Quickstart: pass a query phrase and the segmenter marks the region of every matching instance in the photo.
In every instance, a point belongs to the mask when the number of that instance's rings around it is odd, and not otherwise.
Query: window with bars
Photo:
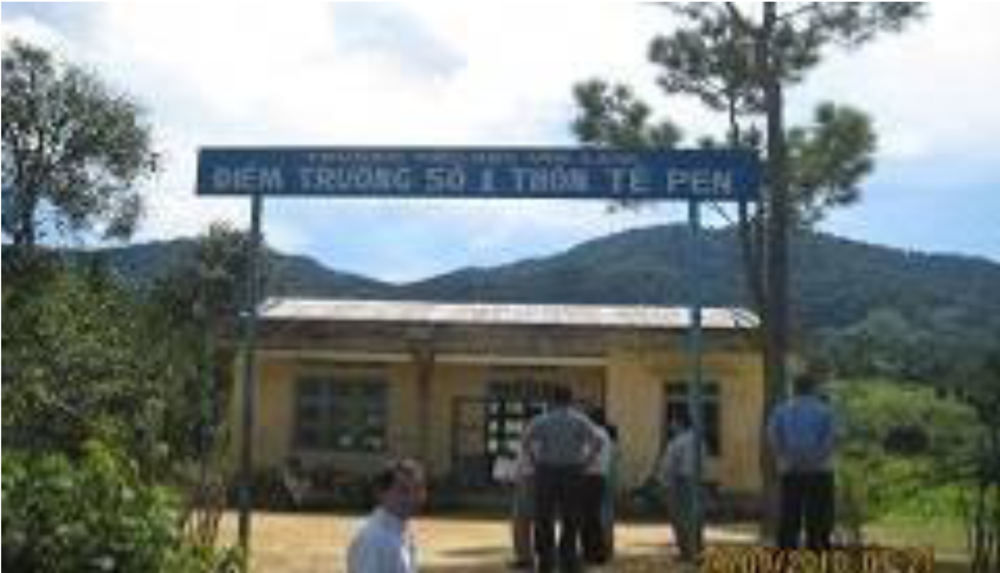
[[[492,458],[502,455],[509,455],[516,452],[525,430],[532,419],[547,409],[556,386],[550,383],[531,381],[506,381],[490,383],[486,405],[486,454]]]
[[[378,453],[386,450],[386,434],[388,399],[386,382],[374,379],[345,379],[336,377],[309,376],[298,379],[296,385],[294,447],[300,450],[328,450],[342,452]]]
[[[701,384],[701,396],[702,400],[701,417],[703,425],[708,455],[714,457],[721,456],[721,409],[720,386],[717,382],[707,381]],[[688,409],[689,384],[685,382],[671,382],[666,384],[665,392],[664,411],[661,435],[663,447],[672,438],[671,429],[672,421]]]

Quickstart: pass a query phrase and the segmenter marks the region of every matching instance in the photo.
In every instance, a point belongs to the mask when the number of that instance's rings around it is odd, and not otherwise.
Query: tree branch
[[[801,6],[800,6],[795,9],[780,15],[776,17],[776,22],[789,22],[805,14],[814,13],[818,11],[821,5],[816,3],[807,3]]]
[[[757,29],[739,9],[734,2],[725,2],[724,5],[731,18],[734,22],[742,31],[751,36],[756,35]]]

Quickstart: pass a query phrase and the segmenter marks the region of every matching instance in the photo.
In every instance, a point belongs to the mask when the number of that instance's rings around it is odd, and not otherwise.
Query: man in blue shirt
[[[820,381],[820,375],[813,370],[799,375],[795,380],[795,397],[778,406],[772,414],[768,426],[769,443],[776,458],[780,477],[780,514],[778,532],[778,546],[783,549],[796,549],[799,545],[801,530],[805,529],[806,547],[812,550],[829,550],[834,523],[834,508],[835,488],[832,461],[835,442],[835,424],[833,410],[825,400],[816,394]]]

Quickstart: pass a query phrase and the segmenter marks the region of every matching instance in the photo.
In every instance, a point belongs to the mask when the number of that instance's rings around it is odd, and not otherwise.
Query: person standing
[[[794,549],[799,547],[801,534],[804,527],[806,547],[812,550],[829,550],[834,522],[835,489],[832,459],[835,445],[835,418],[832,408],[817,393],[820,382],[819,373],[809,371],[799,375],[795,380],[795,397],[777,407],[770,418],[767,433],[770,446],[776,458],[780,477],[780,494],[778,544],[781,549]]]
[[[612,449],[605,479],[605,490],[606,494],[603,499],[601,514],[604,536],[605,561],[611,561],[615,555],[616,540],[615,535],[616,511],[615,503],[619,480],[619,469],[621,453],[618,440],[618,429],[616,425],[608,423],[604,427],[610,438]]]
[[[572,392],[567,388],[558,386],[554,392],[552,409],[532,420],[526,432],[525,441],[535,473],[535,547],[538,571],[545,573],[553,571],[556,561],[555,527],[557,516],[559,523],[559,566],[561,571],[577,571],[580,567],[580,535],[583,517],[583,469],[594,462],[601,450],[601,440],[598,428],[582,413],[572,405]]]
[[[522,441],[514,452],[508,452],[498,457],[494,469],[494,480],[509,485],[512,499],[511,516],[511,534],[514,553],[514,559],[509,568],[516,570],[532,570],[534,562],[534,554],[532,544],[532,525],[534,518],[534,483],[533,470],[525,446]]]
[[[704,456],[704,447],[697,444],[694,430],[687,410],[679,410],[671,421],[670,430],[671,438],[660,461],[657,473],[659,480],[666,486],[669,517],[681,562],[692,563],[696,561],[701,551],[702,544],[701,533],[696,514],[700,487],[696,480],[697,456]]]
[[[589,413],[590,419],[597,427],[601,445],[600,454],[595,457],[593,463],[585,468],[583,479],[583,506],[582,540],[584,560],[588,563],[595,564],[605,564],[611,558],[611,544],[609,538],[609,531],[613,526],[610,514],[612,491],[610,491],[610,479],[615,459],[616,449],[603,408],[594,408]]]
[[[351,542],[347,554],[347,573],[414,573],[418,570],[416,545],[408,525],[411,519],[424,503],[426,496],[424,474],[420,465],[415,460],[402,460],[390,464],[374,478],[374,487],[378,505],[356,533]]]

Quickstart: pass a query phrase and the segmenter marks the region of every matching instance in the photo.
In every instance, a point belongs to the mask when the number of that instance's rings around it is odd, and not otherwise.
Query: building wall
[[[608,354],[605,368],[560,367],[552,368],[497,367],[484,364],[435,364],[432,371],[427,415],[429,419],[426,462],[432,475],[448,473],[451,464],[454,403],[458,397],[480,398],[486,395],[488,382],[536,376],[539,380],[571,384],[577,395],[604,402],[610,421],[618,425],[622,449],[622,487],[636,486],[649,476],[659,455],[666,382],[686,380],[688,364],[681,347],[672,352],[626,344],[614,346]],[[260,361],[258,393],[258,418],[255,433],[255,466],[272,467],[284,464],[292,450],[295,380],[300,375],[311,372],[376,375],[388,382],[388,455],[420,455],[421,432],[417,365],[409,362],[351,364],[264,354]],[[758,469],[759,436],[760,418],[763,399],[763,386],[759,356],[746,351],[709,352],[704,359],[704,379],[719,381],[721,396],[721,457],[708,459],[707,476],[729,490],[748,493],[760,490],[760,475]],[[384,454],[325,453],[311,458],[364,472],[379,466]],[[234,429],[238,429],[239,383],[234,402]],[[235,432],[234,451],[238,452],[239,431]]]
[[[661,441],[666,383],[687,380],[689,364],[680,347],[674,352],[619,348],[609,354],[607,407],[609,418],[618,425],[622,452],[621,467],[624,487],[631,487],[639,484],[652,473],[662,446]],[[706,464],[706,477],[730,491],[749,493],[760,491],[761,485],[758,458],[760,448],[759,429],[763,400],[763,384],[760,360],[756,354],[729,351],[707,353],[703,360],[703,379],[720,383],[720,415],[721,449],[719,457],[709,457]]]

